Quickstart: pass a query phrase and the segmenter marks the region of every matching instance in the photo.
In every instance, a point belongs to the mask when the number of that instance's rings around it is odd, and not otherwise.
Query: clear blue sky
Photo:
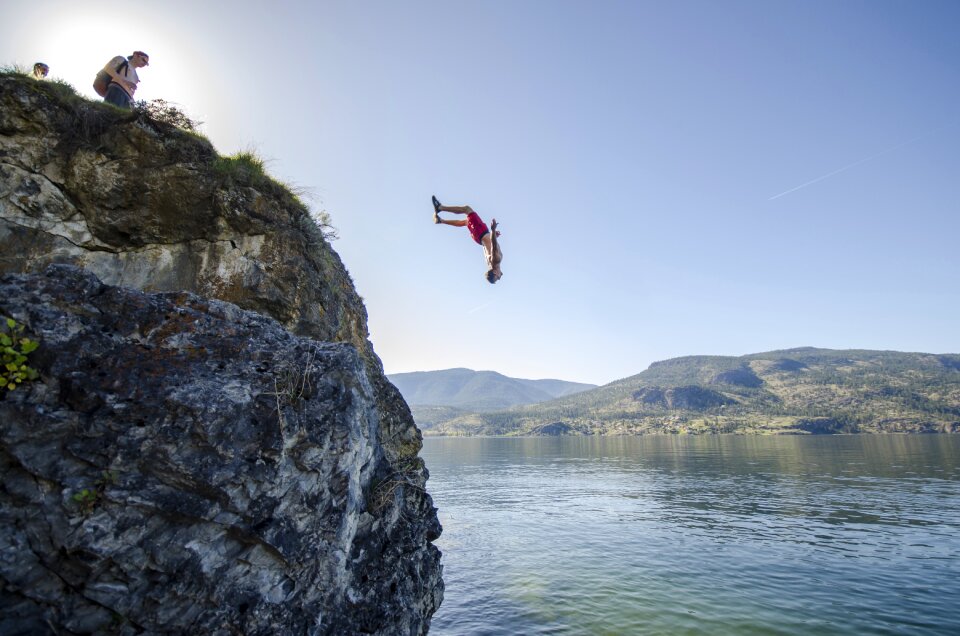
[[[90,95],[93,75],[111,56],[142,48],[152,56],[139,97],[174,100],[197,119],[222,154],[253,148],[266,158],[275,177],[312,189],[314,206],[329,211],[342,237],[335,243],[370,311],[371,338],[389,373],[465,366],[529,378],[549,377],[603,383],[640,372],[653,361],[688,354],[741,354],[798,346],[960,352],[960,36],[960,3],[955,0],[643,1],[229,2],[54,2],[15,0],[4,3],[0,63],[47,61],[52,73]],[[504,279],[496,285],[485,283],[482,253],[462,229],[433,226],[429,196],[435,193],[445,204],[467,204],[501,222]]]

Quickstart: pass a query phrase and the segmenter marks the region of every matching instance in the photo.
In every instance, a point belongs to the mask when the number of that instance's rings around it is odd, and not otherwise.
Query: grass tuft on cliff
[[[267,161],[250,149],[226,156],[217,155],[212,164],[213,171],[222,179],[236,185],[251,187],[261,192],[270,194],[288,202],[298,213],[294,219],[297,226],[308,238],[311,243],[333,240],[337,238],[336,230],[332,224],[330,215],[326,210],[312,211],[309,205],[304,202],[304,198],[310,196],[310,189],[278,181],[271,177],[266,170]]]
[[[267,174],[265,169],[266,161],[251,151],[240,151],[234,155],[224,156],[218,156],[213,163],[214,171],[222,177],[240,183],[252,185],[256,184],[263,185],[268,182],[274,182]]]

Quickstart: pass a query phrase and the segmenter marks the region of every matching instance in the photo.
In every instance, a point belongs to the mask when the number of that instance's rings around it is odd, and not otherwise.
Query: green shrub
[[[135,110],[145,115],[153,121],[169,125],[193,133],[198,132],[199,127],[202,122],[194,121],[179,107],[162,99],[136,101],[134,105]]]
[[[332,218],[326,210],[319,210],[319,211],[312,213],[311,216],[324,237],[328,241],[332,241],[338,239],[339,237],[337,228],[332,225]]]
[[[99,495],[95,490],[87,489],[86,488],[73,495],[72,499],[79,505],[81,510],[86,514],[91,513],[99,500]]]
[[[103,499],[107,488],[118,483],[118,475],[116,471],[102,471],[100,476],[94,483],[93,488],[84,488],[73,494],[72,499],[78,505],[81,512],[85,515],[89,515]]]
[[[3,368],[0,372],[0,383],[8,392],[16,389],[18,385],[25,381],[35,380],[39,375],[37,371],[26,364],[28,355],[39,347],[39,343],[28,338],[22,336],[24,326],[17,324],[12,318],[6,318],[0,336],[0,350]]]

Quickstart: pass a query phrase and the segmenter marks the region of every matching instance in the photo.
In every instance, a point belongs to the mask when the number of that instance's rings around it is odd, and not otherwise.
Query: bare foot
[[[496,231],[498,224],[496,220],[497,219],[492,219],[491,222],[491,226],[490,226],[492,230]]]

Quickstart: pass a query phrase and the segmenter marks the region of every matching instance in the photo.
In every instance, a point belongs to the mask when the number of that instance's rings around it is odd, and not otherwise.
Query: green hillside
[[[490,413],[434,413],[418,423],[426,434],[523,434],[758,433],[915,433],[960,432],[960,355],[802,348],[736,357],[712,356],[691,356],[654,363],[645,372],[595,389],[534,405],[521,406]]]

